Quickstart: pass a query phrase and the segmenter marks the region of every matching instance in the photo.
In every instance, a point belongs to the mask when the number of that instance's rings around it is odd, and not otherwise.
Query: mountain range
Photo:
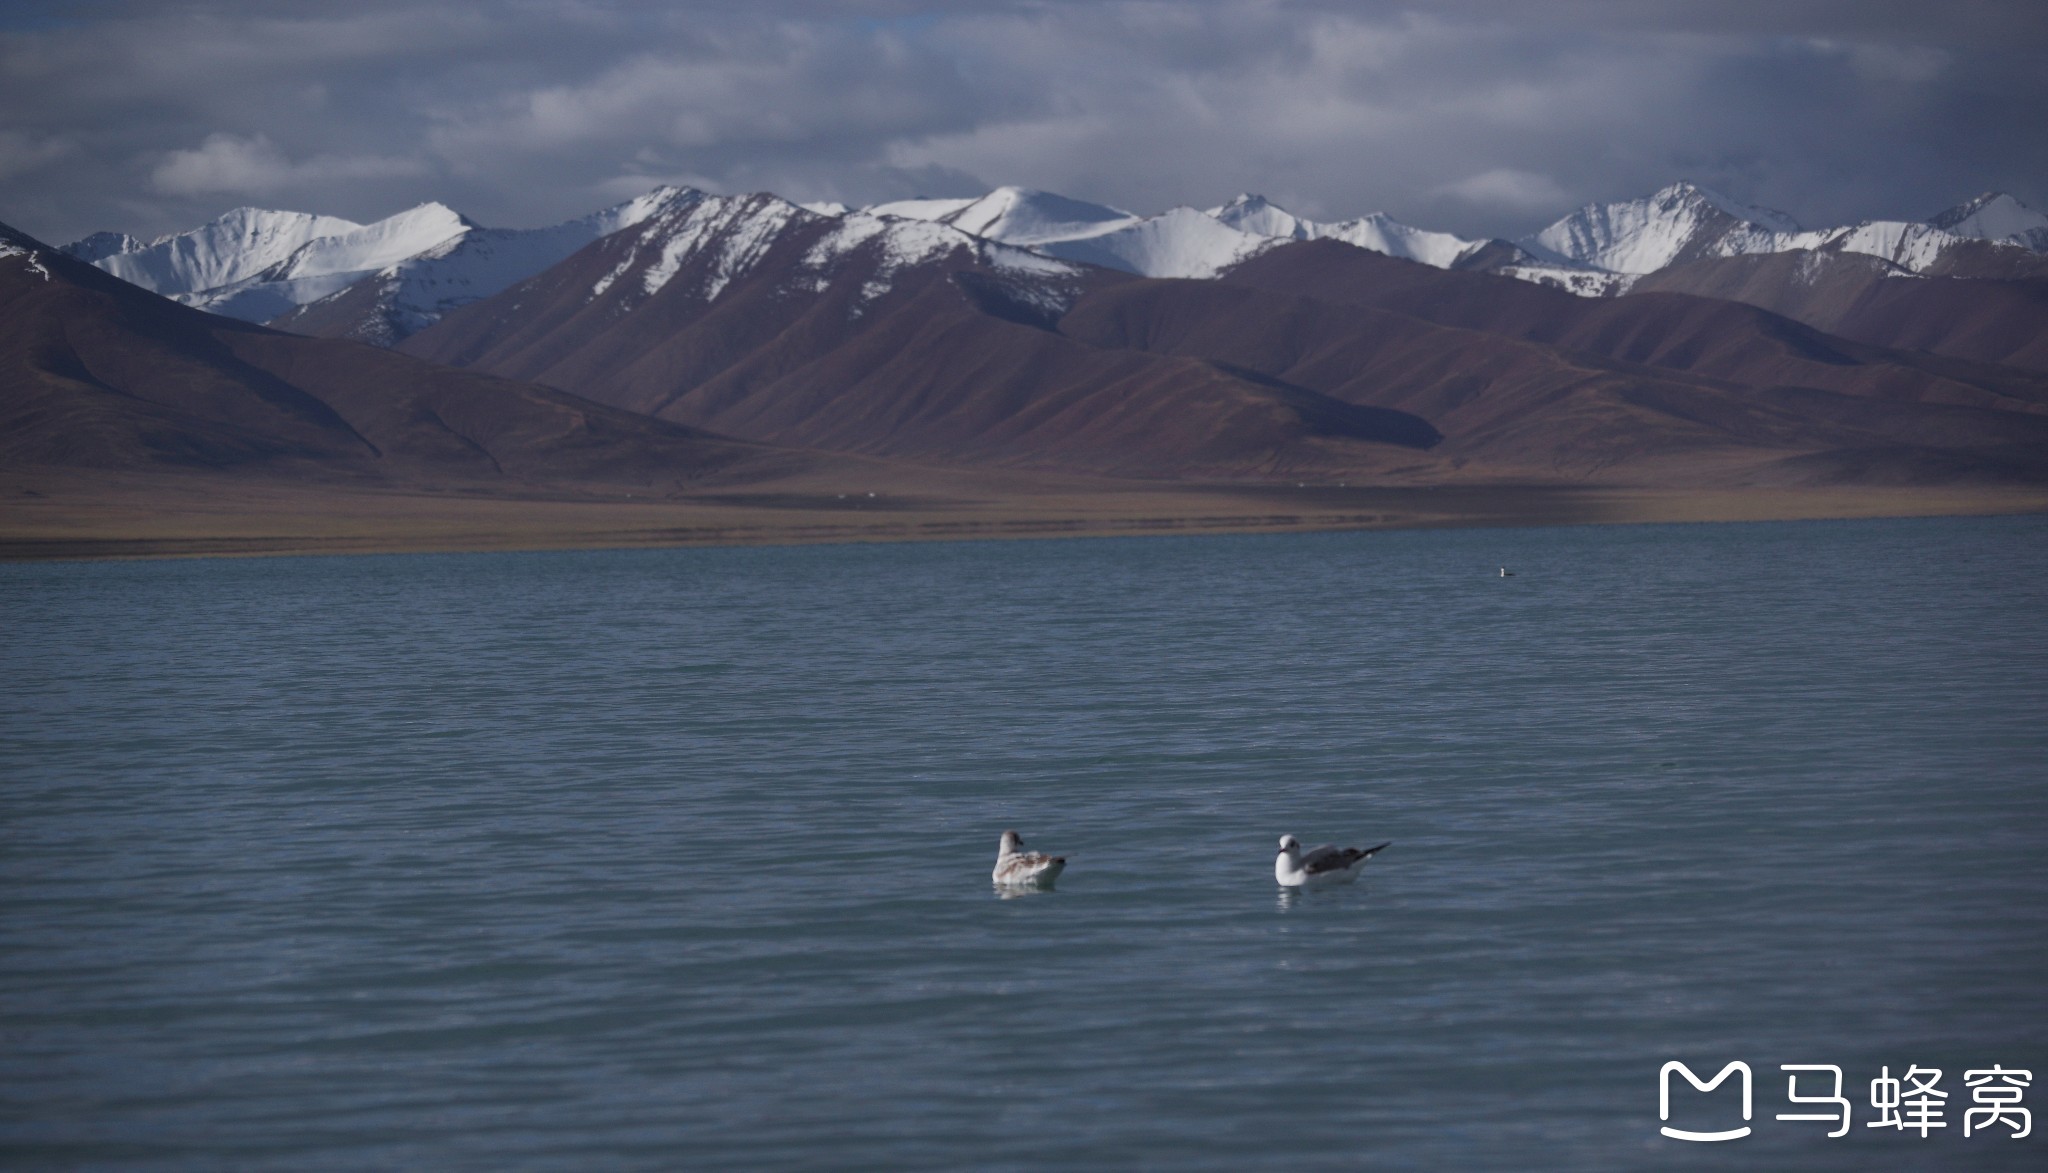
[[[977,198],[903,200],[852,210],[839,205],[807,205],[812,214],[928,221],[1053,257],[1150,277],[1210,278],[1281,242],[1332,239],[1434,267],[1493,272],[1587,296],[1621,296],[1648,276],[1719,258],[1792,253],[1879,258],[1890,275],[2019,279],[2048,277],[2048,217],[2001,193],[1986,193],[1922,221],[1874,221],[1809,231],[1781,212],[1748,205],[1690,183],[1677,183],[1642,199],[1586,206],[1520,241],[1469,238],[1407,226],[1380,213],[1327,223],[1296,216],[1261,196],[1245,194],[1205,211],[1182,206],[1151,217],[1046,192],[1006,187]],[[392,345],[460,305],[489,296],[564,259],[593,240],[638,224],[661,209],[704,197],[691,189],[659,188],[641,197],[552,227],[522,230],[481,228],[442,204],[427,203],[370,225],[302,213],[239,208],[206,225],[149,242],[106,231],[65,246],[65,251],[133,283],[199,308],[296,330]],[[1756,291],[1757,303],[1784,313],[1801,299]]]
[[[1374,217],[1312,222],[1255,195],[1151,216],[1011,187],[974,199],[899,201],[862,209],[668,187],[561,225],[531,230],[485,229],[434,203],[367,226],[308,214],[240,209],[198,229],[146,243],[106,232],[57,250],[11,229],[0,233],[0,449],[19,465],[206,470],[419,487],[684,486],[888,464],[1177,481],[1664,486],[2048,483],[2048,217],[1991,194],[1927,220],[1814,229],[1682,183],[1642,200],[1588,207],[1521,241],[1466,239]]]

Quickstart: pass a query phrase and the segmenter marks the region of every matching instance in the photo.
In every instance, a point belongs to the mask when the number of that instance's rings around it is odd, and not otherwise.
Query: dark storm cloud
[[[486,223],[535,224],[573,215],[665,181],[853,202],[1023,183],[1147,211],[1257,189],[1305,213],[1339,217],[1381,208],[1423,225],[1497,234],[1525,231],[1588,200],[1632,196],[1685,176],[1817,222],[1926,213],[1992,186],[2042,204],[2048,172],[2048,6],[2039,3],[1749,2],[1742,0],[1440,0],[1426,5],[1265,0],[1107,2],[638,4],[597,0],[536,0],[508,4],[16,3],[0,19],[0,218],[58,241],[104,226],[146,235],[188,226],[241,202],[369,218],[437,198]]]

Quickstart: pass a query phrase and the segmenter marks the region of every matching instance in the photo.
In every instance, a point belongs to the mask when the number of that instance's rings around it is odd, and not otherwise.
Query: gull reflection
[[[1021,884],[997,884],[992,887],[999,899],[1006,900],[1017,899],[1039,894],[1054,892],[1056,886],[1050,881],[1040,881],[1035,883]]]

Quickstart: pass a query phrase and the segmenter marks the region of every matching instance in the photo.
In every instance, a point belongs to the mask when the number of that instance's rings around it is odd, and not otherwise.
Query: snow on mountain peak
[[[932,221],[941,220],[974,204],[982,197],[951,198],[934,198],[918,197],[910,199],[891,201],[867,206],[856,210],[870,215]]]
[[[1191,207],[1178,207],[1151,218],[1140,219],[1092,236],[1042,244],[1036,250],[1063,259],[1103,266],[1150,277],[1171,278],[1210,278],[1279,242],[1272,238],[1242,231]]]
[[[1029,245],[1102,232],[1136,223],[1140,217],[1124,210],[1044,192],[1013,187],[1001,187],[946,220],[960,230],[1010,244]]]
[[[941,222],[988,240],[1028,248],[1045,255],[1114,268],[1150,277],[1210,277],[1279,241],[1333,238],[1394,256],[1446,268],[1488,243],[1416,229],[1379,214],[1328,225],[1296,216],[1260,195],[1245,192],[1205,212],[1185,207],[1147,218],[1113,207],[1026,188],[1002,187],[976,199],[898,201],[866,208],[870,215]]]
[[[1663,207],[1675,208],[1692,201],[1704,203],[1744,223],[1760,226],[1775,232],[1786,233],[1801,231],[1801,227],[1793,218],[1779,211],[1734,200],[1716,191],[1689,181],[1679,181],[1655,193],[1650,199]]]
[[[831,285],[831,273],[853,255],[865,252],[871,254],[873,267],[853,308],[857,314],[865,304],[891,291],[900,271],[940,260],[962,249],[976,253],[985,248],[1001,248],[942,222],[877,216],[855,211],[837,218],[833,226],[808,249],[801,264],[813,274],[811,289],[819,293]]]
[[[1081,262],[1153,277],[1207,278],[1283,241],[1331,239],[1441,268],[1454,267],[1500,243],[1417,229],[1378,213],[1334,223],[1299,217],[1260,194],[1245,192],[1205,212],[1182,206],[1152,217],[1048,192],[1006,185],[979,197],[893,201],[854,211],[832,203],[799,205],[769,194],[715,197],[688,187],[662,187],[577,219],[538,230],[484,229],[439,202],[425,203],[367,225],[329,216],[241,207],[195,229],[145,243],[119,233],[95,233],[63,250],[121,278],[189,304],[253,321],[268,321],[377,277],[373,298],[355,294],[340,313],[361,318],[355,336],[389,344],[465,305],[550,267],[592,241],[636,228],[622,262],[592,290],[594,297],[636,267],[643,295],[660,290],[704,249],[714,250],[704,295],[712,298],[752,267],[793,227],[817,225],[800,265],[816,281],[841,260],[860,252],[884,290],[896,272],[964,247],[988,265],[1038,277],[1069,278]],[[1967,240],[2048,251],[2048,217],[2004,193],[1989,191],[1923,222],[1879,221],[1808,231],[1782,213],[1741,202],[1691,182],[1678,182],[1636,200],[1588,205],[1520,243],[1530,256],[1483,255],[1491,270],[1589,295],[1612,295],[1644,273],[1702,258],[1794,250],[1865,253],[1914,272],[1927,271]]]
[[[1958,236],[2018,244],[2036,251],[2048,251],[2048,217],[2004,192],[1987,192],[1931,218],[1928,223]]]
[[[1335,239],[1381,253],[1446,269],[1488,243],[1482,240],[1470,240],[1450,234],[1414,228],[1379,213],[1328,224],[1298,217],[1260,195],[1246,193],[1207,213],[1225,225],[1257,235],[1284,240]]]
[[[864,210],[870,214],[943,223],[980,237],[1006,244],[1029,247],[1090,237],[1137,223],[1141,218],[1124,210],[1046,192],[1012,186],[996,188],[985,196],[964,200],[910,200],[877,205]]]
[[[356,316],[348,336],[389,346],[435,322],[454,309],[492,295],[550,267],[597,239],[641,224],[653,217],[692,206],[706,196],[698,189],[663,186],[624,202],[557,225],[531,229],[496,229],[472,227],[378,270],[374,305],[349,311]]]
[[[113,255],[135,251],[146,246],[144,242],[125,233],[99,231],[64,246],[61,251],[75,258],[90,264]]]
[[[763,192],[744,196],[705,196],[652,217],[631,237],[623,256],[591,289],[592,298],[600,297],[638,268],[637,296],[650,296],[669,286],[688,268],[708,273],[694,294],[710,302],[763,263],[774,248],[793,233],[806,232],[809,245],[795,262],[803,287],[822,293],[845,265],[858,257],[866,273],[854,310],[891,290],[899,273],[963,252],[998,268],[1039,277],[1072,276],[1073,267],[1038,254],[972,234],[942,220],[857,211],[838,215],[823,214]]]
[[[640,292],[651,297],[673,280],[686,264],[705,254],[712,270],[701,293],[706,300],[715,299],[726,286],[757,264],[790,224],[822,218],[772,194],[758,193],[744,196],[710,196],[661,211],[641,225],[636,243],[623,262],[593,288],[593,296],[600,295],[633,265],[640,248],[653,248],[656,253],[641,274]]]
[[[1519,243],[1537,256],[1618,273],[1645,274],[1685,260],[1774,250],[1779,238],[1799,231],[1796,222],[1778,212],[1739,203],[1690,182],[1679,182],[1641,199],[1603,204],[1590,204]]]
[[[268,321],[340,291],[375,272],[416,255],[444,248],[477,228],[474,224],[443,204],[429,201],[367,225],[354,226],[307,240],[280,261],[238,280],[171,294],[175,300],[213,312],[252,321]]]
[[[316,239],[300,247],[274,277],[300,277],[377,270],[437,246],[476,228],[475,224],[439,202],[427,202],[368,225]]]
[[[313,240],[361,229],[362,225],[335,217],[241,207],[187,232],[166,235],[142,247],[104,256],[94,263],[102,269],[133,284],[168,296],[191,295],[248,279],[287,260],[296,251]]]
[[[1205,214],[1233,228],[1263,236],[1288,239],[1313,239],[1321,226],[1301,219],[1275,204],[1262,195],[1241,193],[1220,207],[1208,210]]]
[[[696,203],[707,196],[697,188],[662,185],[632,199],[553,228],[531,231],[551,231],[573,225],[588,224],[593,232],[591,239],[640,224],[657,215]]]

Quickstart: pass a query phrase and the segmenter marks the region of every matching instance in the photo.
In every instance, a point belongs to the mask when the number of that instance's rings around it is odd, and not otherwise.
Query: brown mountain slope
[[[0,339],[0,457],[12,465],[120,470],[179,469],[419,486],[553,484],[676,485],[710,476],[741,477],[785,469],[805,458],[618,411],[547,388],[436,366],[364,345],[287,335],[190,309],[131,286],[0,225]]]
[[[612,404],[764,441],[896,457],[1164,476],[1257,474],[1297,468],[1356,469],[1407,459],[1439,438],[1426,422],[1393,410],[1368,410],[1207,363],[1131,352],[1113,353],[1063,337],[1049,328],[1074,297],[1127,277],[993,246],[941,225],[815,216],[767,195],[718,199],[603,240],[536,278],[457,312],[403,344],[406,352],[559,385]]]
[[[1791,317],[1823,331],[1879,346],[1927,351],[1961,358],[2048,372],[2048,280],[1985,280],[1914,276],[1880,259],[1854,253],[1771,254],[1713,259],[1671,268],[1643,277],[1633,289],[1638,292],[1671,292],[1743,302]]]
[[[1429,321],[1550,344],[1603,358],[1659,367],[1755,386],[1796,385],[1867,391],[1928,381],[1969,387],[1994,396],[2039,402],[2041,381],[2028,373],[1895,351],[1836,337],[1752,305],[1682,294],[1647,292],[1614,299],[1580,298],[1563,291],[1485,274],[1441,271],[1331,241],[1313,241],[1271,250],[1225,274],[1229,283],[1388,310]]]
[[[1643,479],[1662,484],[1798,459],[1764,478],[1916,480],[2036,475],[2048,381],[2024,372],[1865,347],[1744,304],[1668,294],[1602,302],[1480,273],[1444,272],[1323,240],[1274,248],[1218,282],[1147,281],[1033,257],[928,224],[816,216],[766,196],[720,198],[596,243],[546,274],[455,313],[404,344],[412,353],[566,387],[603,401],[759,440],[887,456],[1154,475],[1295,475],[1318,470],[1425,479],[1462,467],[1504,477]]]
[[[1814,388],[1899,401],[1938,402],[2033,411],[2048,403],[2048,381],[2029,371],[1859,343],[1833,336],[1753,306],[1687,295],[1651,292],[1614,299],[1584,299],[1559,291],[1482,274],[1438,271],[1331,242],[1317,241],[1271,250],[1227,274],[1229,283],[1390,310],[1431,321],[1554,345],[1581,355],[1677,371],[1746,386]]]
[[[1393,460],[1412,462],[1412,451],[1378,452],[1374,445],[1414,451],[1434,447],[1440,436],[1427,422],[1405,411],[1347,404],[1313,392],[1199,361],[1093,347],[1053,332],[990,316],[971,302],[953,282],[941,282],[848,343],[769,381],[739,389],[725,376],[678,397],[667,410],[746,434],[859,452],[1107,470],[1146,474],[1274,472],[1306,468],[1361,469]]]
[[[1753,385],[1474,331],[1443,328],[1379,309],[1227,283],[1163,282],[1127,283],[1083,298],[1061,322],[1062,332],[1094,344],[1210,359],[1359,404],[1396,408],[1427,418],[1446,435],[1444,455],[1496,463],[1543,466],[1584,475],[1673,456],[1750,449],[1761,457],[1807,457],[1830,451],[1857,452],[1856,467],[1872,467],[1872,452],[1893,448],[1900,467],[1941,480],[1981,457],[1985,475],[2008,475],[2034,451],[2048,453],[2048,417],[2039,401],[2006,393],[2044,394],[2048,381],[1999,372],[1998,391],[1946,380],[1908,367],[1850,364],[1849,376],[1823,363],[1816,373],[1834,381]],[[1653,338],[1650,324],[1620,317],[1604,332],[1584,327],[1572,331],[1619,353],[1669,358],[1668,339]],[[1813,360],[1792,348],[1750,365],[1753,370],[1802,374]],[[1698,325],[1682,314],[1670,323],[1679,338]],[[1749,346],[1766,347],[1772,338],[1751,336]],[[1713,355],[1701,351],[1698,365],[1712,366]]]

